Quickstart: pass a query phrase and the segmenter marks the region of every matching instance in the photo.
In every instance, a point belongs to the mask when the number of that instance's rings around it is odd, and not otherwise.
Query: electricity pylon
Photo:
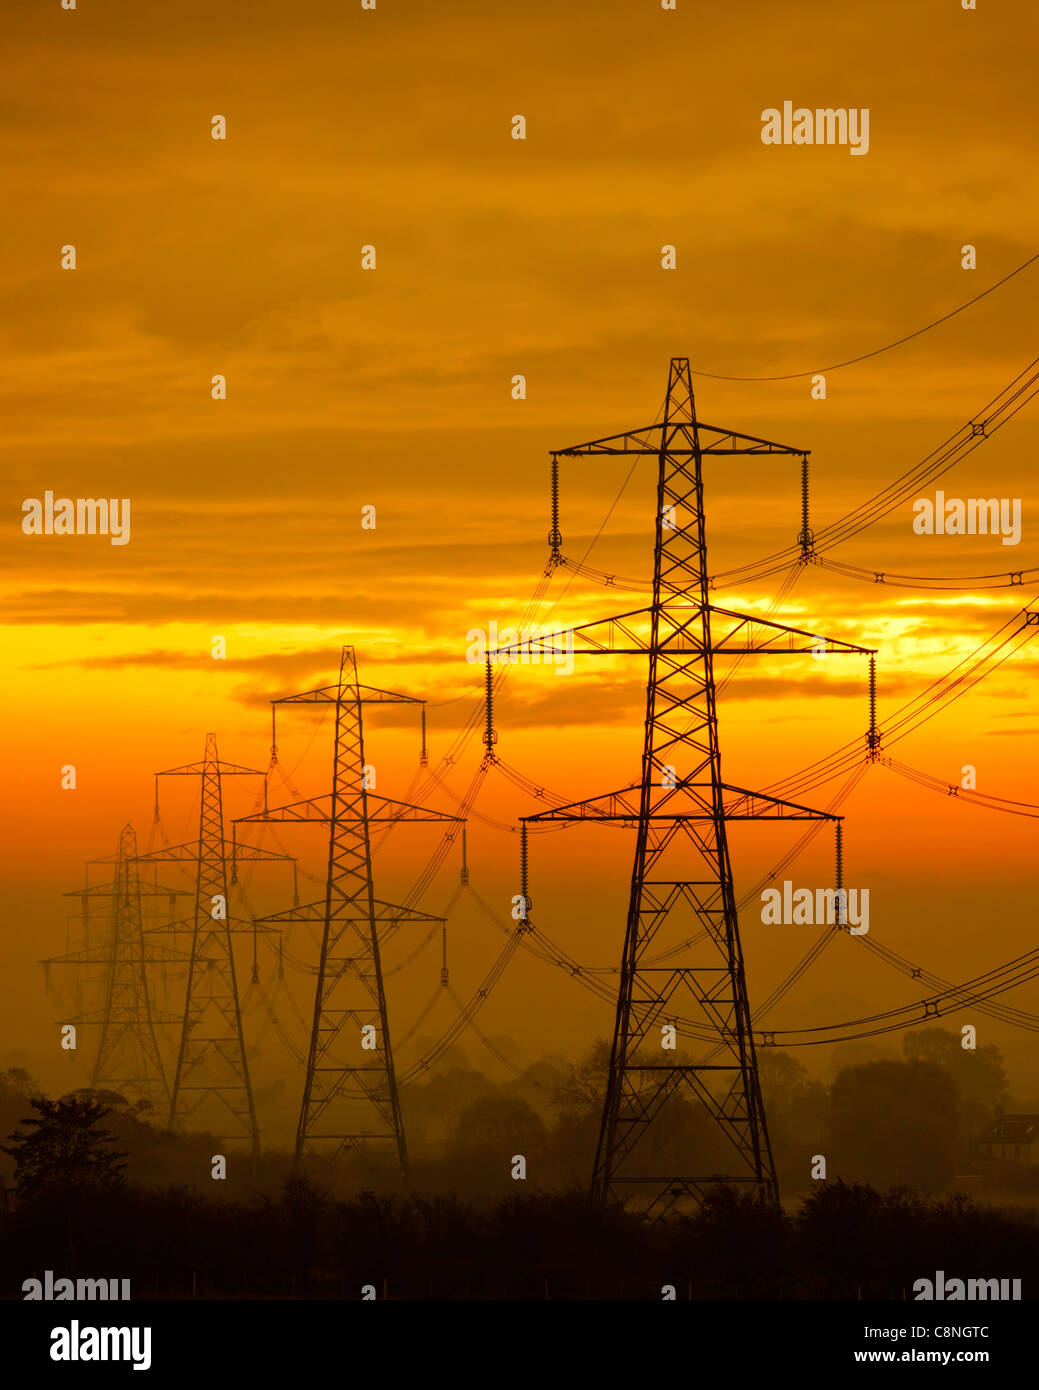
[[[142,857],[149,861],[197,861],[195,907],[181,1035],[169,1109],[169,1128],[180,1128],[192,1117],[231,1116],[235,1134],[248,1136],[253,1158],[260,1154],[260,1141],[244,1038],[232,940],[228,890],[227,847],[224,831],[221,776],[264,776],[263,772],[219,760],[215,733],[207,733],[202,761],[159,772],[158,776],[189,776],[201,778],[201,805],[198,842],[160,849]],[[252,846],[243,850],[241,858],[281,859],[285,857]],[[220,1133],[215,1120],[205,1124]]]
[[[90,900],[107,897],[113,899],[109,938],[44,962],[45,968],[55,964],[94,965],[103,967],[101,1007],[69,1021],[77,1025],[100,1024],[101,1032],[90,1083],[91,1088],[117,1091],[128,1097],[146,1101],[154,1109],[169,1105],[170,1093],[155,1033],[156,1025],[174,1021],[174,1016],[156,1008],[152,1003],[147,968],[150,964],[180,963],[184,958],[181,953],[146,943],[142,915],[142,896],[175,898],[176,891],[141,882],[135,830],[128,823],[121,833],[112,883],[90,886],[65,896],[81,896],[86,913]]]
[[[662,423],[552,452],[553,456],[644,455],[658,462],[652,606],[500,648],[496,656],[565,654],[564,637],[576,655],[645,655],[649,664],[641,777],[635,785],[524,818],[524,822],[603,821],[631,825],[637,834],[608,1079],[593,1177],[593,1191],[658,1219],[673,1208],[701,1202],[709,1188],[724,1181],[752,1189],[770,1204],[778,1204],[778,1187],[758,1077],[726,829],[731,820],[835,820],[839,817],[722,781],[713,657],[785,652],[867,652],[864,648],[713,606],[709,600],[702,466],[704,457],[805,455],[806,451],[699,423],[696,416],[688,358],[672,358]],[[680,1171],[651,1153],[664,1106],[673,1095],[692,1096],[724,1136],[728,1165],[699,1153],[683,1153]],[[673,1021],[680,1002],[697,1010],[696,1037],[711,1036],[713,1049],[699,1060],[667,1059],[681,1030]],[[683,915],[700,930],[668,948]],[[554,495],[551,543],[557,555],[560,541]],[[726,634],[719,639],[712,634],[712,617]]]
[[[413,909],[381,902],[374,896],[369,826],[424,822],[456,822],[463,819],[375,795],[370,789],[372,769],[364,760],[362,705],[395,703],[424,704],[413,697],[359,685],[354,648],[342,648],[338,684],[271,701],[272,705],[318,703],[335,707],[334,746],[331,793],[243,817],[236,822],[320,822],[329,826],[328,869],[324,899],[263,918],[268,924],[320,923],[323,931],[305,1079],[294,1157],[294,1171],[299,1171],[307,1159],[318,1158],[331,1167],[348,1151],[374,1161],[389,1154],[406,1176],[407,1150],[399,1103],[381,963],[379,933],[406,921],[441,923],[444,919]]]

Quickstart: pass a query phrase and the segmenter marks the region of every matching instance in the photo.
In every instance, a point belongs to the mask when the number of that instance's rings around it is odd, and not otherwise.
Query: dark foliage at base
[[[74,1240],[68,1242],[67,1213],[40,1199],[8,1210],[0,1224],[0,1268],[5,1296],[19,1297],[22,1280],[50,1269],[61,1275],[131,1278],[133,1298],[201,1296],[360,1298],[368,1285],[378,1298],[661,1299],[668,1284],[678,1299],[913,1298],[913,1283],[942,1269],[948,1277],[1020,1278],[1025,1300],[1039,1290],[1039,1227],[1028,1213],[999,1213],[958,1197],[939,1199],[896,1188],[882,1193],[864,1185],[830,1184],[815,1191],[795,1216],[772,1211],[734,1190],[718,1189],[702,1212],[653,1226],[593,1201],[583,1191],[532,1192],[478,1208],[451,1195],[387,1197],[369,1193],[341,1202],[304,1179],[291,1179],[277,1197],[261,1196],[242,1202],[214,1201],[189,1188],[93,1190],[79,1194],[74,1215]]]

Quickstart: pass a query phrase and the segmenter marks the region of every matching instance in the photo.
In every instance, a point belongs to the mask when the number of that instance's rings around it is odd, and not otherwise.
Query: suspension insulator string
[[[551,466],[551,527],[548,537],[548,542],[551,548],[549,560],[551,566],[557,565],[563,561],[561,552],[562,538],[559,527],[559,469],[557,456],[553,454]]]
[[[808,455],[804,454],[802,458],[801,481],[801,496],[802,518],[801,531],[797,539],[801,552],[800,560],[802,564],[808,564],[814,557],[814,536],[809,523],[809,464]]]
[[[876,761],[880,751],[881,741],[877,720],[876,656],[872,653],[869,658],[869,690],[868,694],[869,714],[869,728],[866,737],[870,761]]]
[[[835,824],[835,877],[836,899],[836,918],[838,926],[845,926],[847,921],[846,898],[844,887],[843,842],[843,819],[838,819]]]
[[[486,660],[486,667],[485,684],[486,726],[483,740],[486,748],[485,761],[495,762],[494,746],[497,741],[497,734],[494,729],[493,718],[493,678],[491,661],[489,655]]]
[[[521,926],[525,927],[529,926],[529,917],[531,906],[528,889],[528,869],[529,865],[528,846],[528,828],[525,820],[521,825],[520,868],[522,908]]]

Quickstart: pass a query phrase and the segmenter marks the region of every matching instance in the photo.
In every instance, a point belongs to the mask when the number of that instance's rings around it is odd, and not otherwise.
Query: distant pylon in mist
[[[362,708],[364,704],[423,703],[413,697],[359,685],[353,647],[343,647],[337,684],[272,701],[272,705],[327,704],[336,709],[331,793],[240,818],[239,822],[320,822],[329,827],[328,867],[324,899],[263,918],[265,924],[320,923],[322,934],[313,1017],[294,1158],[295,1172],[314,1159],[329,1167],[351,1153],[376,1163],[390,1159],[403,1175],[407,1170],[407,1150],[399,1100],[381,963],[380,933],[406,922],[439,923],[444,919],[417,910],[378,901],[373,888],[370,826],[425,822],[454,822],[461,818],[386,799],[369,790],[363,739]]]
[[[221,776],[263,776],[263,772],[219,760],[215,733],[207,733],[203,761],[160,772],[157,776],[189,776],[201,778],[201,806],[198,844],[155,851],[145,857],[150,861],[197,859],[195,908],[182,1027],[169,1109],[169,1128],[180,1128],[192,1119],[222,1135],[221,1122],[233,1121],[229,1137],[247,1136],[254,1158],[260,1153],[260,1140],[244,1037],[232,942],[227,864],[228,848],[224,832]],[[283,858],[263,851],[244,851],[242,858]]]
[[[156,1018],[152,1003],[147,968],[148,964],[177,958],[176,954],[146,944],[142,920],[141,887],[135,830],[128,823],[121,833],[112,884],[86,890],[84,896],[112,898],[110,939],[60,958],[51,963],[103,964],[103,997],[98,1017],[83,1017],[78,1023],[100,1022],[101,1032],[90,1083],[91,1088],[115,1091],[129,1099],[144,1100],[164,1113],[170,1094],[155,1033]],[[148,884],[145,891],[159,893]]]
[[[129,823],[121,833],[117,853],[89,864],[112,865],[112,879],[100,884],[89,884],[64,895],[81,899],[82,946],[42,962],[49,981],[51,966],[77,966],[73,995],[77,1013],[61,1021],[77,1028],[100,1027],[99,1041],[91,1071],[91,1087],[119,1092],[129,1100],[145,1101],[165,1118],[170,1095],[154,1029],[177,1022],[177,1017],[154,1003],[154,967],[180,966],[188,959],[181,951],[155,944],[143,921],[142,902],[166,897],[172,917],[175,900],[183,891],[141,879],[135,831]],[[95,902],[111,901],[107,921],[92,910]]]

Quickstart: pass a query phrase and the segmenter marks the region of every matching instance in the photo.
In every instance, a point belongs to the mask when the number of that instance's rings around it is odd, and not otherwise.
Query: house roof
[[[1029,1114],[1005,1114],[998,1117],[994,1125],[982,1134],[980,1141],[984,1143],[1019,1144],[1027,1144],[1039,1139],[1039,1115]]]

